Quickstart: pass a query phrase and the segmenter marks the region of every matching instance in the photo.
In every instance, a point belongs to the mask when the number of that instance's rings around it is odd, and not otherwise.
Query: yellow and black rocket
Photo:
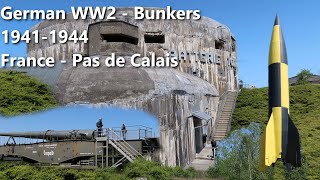
[[[280,25],[278,16],[277,16],[274,24],[269,53],[269,64],[268,68],[269,78],[269,120],[265,131],[262,137],[260,148],[260,170],[264,170],[269,166],[274,164],[280,158],[289,170],[293,167],[300,167],[301,165],[300,143],[298,130],[293,123],[289,115],[289,93],[288,70],[288,64],[285,43]]]

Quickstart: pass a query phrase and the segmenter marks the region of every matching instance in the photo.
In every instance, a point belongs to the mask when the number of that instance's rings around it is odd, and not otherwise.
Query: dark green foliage
[[[297,74],[298,79],[296,84],[299,85],[308,84],[309,82],[308,83],[308,78],[312,76],[313,75],[310,70],[307,69],[303,69],[300,71],[301,72]]]
[[[272,169],[271,169],[264,173],[259,172],[258,168],[259,154],[260,128],[257,123],[251,123],[248,127],[233,131],[228,138],[218,143],[216,161],[216,166],[211,168],[208,172],[208,176],[213,178],[215,177],[219,177],[232,180],[235,179],[243,180],[258,179],[272,179],[273,173]]]
[[[94,172],[95,175],[97,180],[106,180],[104,179],[113,180],[118,180],[129,179],[122,173],[117,171],[116,169],[112,168],[106,168],[102,169],[99,169]]]
[[[309,179],[320,179],[320,145],[319,141],[320,137],[320,85],[305,84],[305,85],[290,86],[290,116],[299,130],[301,141],[302,156],[304,156],[303,167],[297,171],[301,171],[297,174],[301,174],[303,170],[308,180]],[[262,88],[260,89],[242,89],[237,100],[236,110],[233,114],[233,121],[232,123],[233,129],[237,129],[252,122],[258,122],[262,125],[263,131],[268,121],[268,88]],[[291,178],[295,178],[299,177],[291,174]],[[280,160],[277,164],[281,164]]]
[[[94,170],[85,170],[65,169],[57,167],[39,167],[31,166],[26,164],[8,163],[1,162],[0,165],[0,180],[5,180],[9,179],[18,180],[29,180],[33,179],[42,180],[61,180],[68,179],[66,180],[80,179],[93,180],[98,179],[98,177]]]
[[[232,125],[232,129],[239,129],[243,126],[247,126],[248,125],[252,122],[261,122],[261,120],[267,120],[264,122],[267,122],[268,112],[268,89],[266,88],[263,88],[259,89],[242,89],[240,93],[239,92],[239,97],[237,98],[236,107],[232,117],[233,118]]]
[[[137,160],[133,163],[128,164],[125,168],[121,170],[117,170],[113,168],[109,168],[93,170],[82,170],[70,169],[58,167],[37,167],[28,165],[23,163],[21,164],[0,162],[0,180],[14,179],[15,180],[27,180],[31,179],[44,180],[77,180],[81,179],[90,180],[116,180],[135,179],[138,177],[145,177],[151,180],[165,180],[175,178],[190,178],[199,177],[199,175],[194,169],[190,168],[185,170],[179,167],[171,167],[163,166],[156,162],[148,161],[141,159]]]
[[[194,169],[190,168],[184,170],[180,167],[176,167],[172,168],[172,167],[163,166],[160,164],[156,162],[150,161],[146,161],[142,159],[138,160],[134,161],[136,162],[130,164],[126,166],[123,172],[128,178],[147,177],[148,179],[152,179],[159,180],[164,179],[162,180],[170,179],[174,177],[189,178],[193,178],[197,176],[198,175],[196,171]]]
[[[0,71],[0,115],[10,116],[25,113],[27,113],[44,110],[56,106],[57,102],[53,96],[47,85],[45,85],[39,81],[26,75],[26,74],[21,72],[7,71]]]

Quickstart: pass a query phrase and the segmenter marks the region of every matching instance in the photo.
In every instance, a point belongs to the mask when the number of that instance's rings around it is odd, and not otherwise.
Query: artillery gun
[[[97,135],[97,131],[95,130],[80,130],[64,131],[60,131],[49,130],[45,131],[41,131],[23,132],[1,133],[0,132],[0,136],[8,137],[15,138],[13,137],[24,138],[37,139],[41,139],[49,141],[68,140],[94,140],[95,136]]]
[[[97,123],[97,130],[82,130],[60,131],[51,130],[43,131],[20,132],[0,133],[0,143],[2,139],[3,145],[0,145],[0,160],[5,161],[23,161],[43,165],[60,165],[72,167],[84,167],[88,168],[88,166],[93,168],[98,167],[112,166],[116,167],[122,165],[124,162],[133,161],[137,158],[142,157],[142,154],[150,153],[151,146],[154,147],[160,147],[155,145],[156,139],[148,137],[146,133],[142,136],[140,132],[143,128],[139,128],[139,138],[131,138],[124,140],[117,131],[109,128],[103,129],[101,125]],[[146,128],[145,131],[150,130]]]

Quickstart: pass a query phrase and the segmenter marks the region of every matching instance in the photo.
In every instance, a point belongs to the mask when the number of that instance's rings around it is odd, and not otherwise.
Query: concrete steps
[[[233,108],[236,102],[237,94],[237,92],[230,92],[230,91],[226,94],[227,96],[223,106],[222,111],[220,115],[217,120],[218,121],[217,124],[216,130],[214,136],[214,140],[219,140],[224,139],[228,132],[230,123],[231,123],[232,118]]]

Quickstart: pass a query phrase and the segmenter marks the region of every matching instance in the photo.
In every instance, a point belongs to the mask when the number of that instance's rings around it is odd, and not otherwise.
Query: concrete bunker
[[[88,52],[89,56],[96,55],[105,55],[109,54],[113,52],[117,53],[121,53],[125,52],[130,53],[138,53],[138,49],[137,46],[139,42],[139,28],[132,24],[122,21],[107,21],[103,22],[99,22],[94,24],[90,24],[88,28],[89,40],[88,48]]]
[[[227,58],[237,58],[236,52],[230,52],[231,39],[230,32],[214,30],[223,24],[203,16],[200,21],[168,21],[162,20],[156,21],[136,20],[130,15],[134,12],[133,8],[117,8],[117,21],[102,20],[98,22],[91,19],[80,21],[74,21],[71,16],[63,24],[50,21],[45,21],[33,27],[31,31],[38,30],[44,34],[49,34],[51,29],[82,30],[88,30],[89,43],[85,44],[81,42],[76,44],[72,42],[58,45],[44,44],[28,44],[28,56],[41,57],[48,56],[69,61],[72,54],[76,52],[90,56],[104,56],[114,53],[118,56],[123,56],[128,60],[132,54],[138,53],[147,57],[154,53],[158,57],[169,53],[171,57],[178,57],[180,61],[179,68],[135,68],[128,66],[124,68],[108,68],[103,66],[94,69],[81,67],[73,68],[68,65],[59,65],[51,69],[39,69],[29,72],[51,86],[60,104],[64,105],[73,104],[86,104],[104,106],[131,107],[149,112],[157,117],[160,124],[159,141],[162,147],[158,157],[161,163],[172,166],[189,166],[196,157],[194,136],[195,138],[193,119],[187,119],[193,112],[200,111],[208,113],[214,121],[217,117],[219,102],[219,96],[226,92],[237,88],[237,75],[231,72],[236,68],[225,68]],[[208,136],[214,135],[214,124],[208,124]],[[110,38],[115,34],[120,34],[123,38],[120,43]],[[202,53],[207,53],[206,58],[198,55]],[[176,91],[183,91],[186,93],[176,93]],[[220,70],[227,71],[219,74]],[[127,13],[126,18],[121,15]]]

